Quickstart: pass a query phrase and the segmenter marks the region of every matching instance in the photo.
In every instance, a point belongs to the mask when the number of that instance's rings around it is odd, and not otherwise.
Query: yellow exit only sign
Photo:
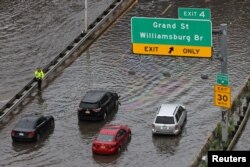
[[[212,55],[212,49],[211,47],[193,46],[188,46],[174,45],[170,45],[152,44],[143,44],[133,43],[132,46],[132,50],[134,54],[144,54],[157,55],[176,56],[192,57],[203,58],[210,58]]]
[[[230,109],[231,107],[231,87],[227,86],[218,85],[214,85],[214,105],[217,106]]]

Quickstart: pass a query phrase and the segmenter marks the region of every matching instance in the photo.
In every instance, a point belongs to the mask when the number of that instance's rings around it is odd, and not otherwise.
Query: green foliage
[[[249,92],[250,90],[250,80],[248,80],[246,84],[247,91]]]
[[[202,160],[201,160],[198,166],[199,167],[207,167],[207,165],[206,161]]]
[[[215,138],[221,140],[222,134],[222,130],[221,123],[218,123],[214,131],[214,134]]]
[[[216,139],[212,141],[209,148],[210,151],[215,151],[222,150],[221,144],[221,140],[220,139]]]
[[[229,125],[234,125],[234,117],[232,116],[230,116],[228,120],[229,120]]]
[[[242,100],[239,98],[238,97],[235,101],[236,106],[239,107],[242,105]]]
[[[233,125],[229,125],[228,128],[228,135],[230,139],[229,140],[233,137],[234,127]]]
[[[248,100],[250,97],[250,90],[249,90],[245,93],[245,96]]]

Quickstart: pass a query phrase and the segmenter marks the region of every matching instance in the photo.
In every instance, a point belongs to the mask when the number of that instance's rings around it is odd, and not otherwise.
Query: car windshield
[[[99,134],[97,138],[97,140],[102,141],[113,141],[114,137],[113,135],[103,134]]]
[[[165,124],[174,124],[175,122],[174,121],[174,117],[164,116],[157,116],[155,123],[156,121],[156,123]]]
[[[32,121],[28,119],[25,119],[21,120],[21,121],[17,123],[16,127],[19,128],[29,129],[33,129],[34,127],[34,123],[35,125],[34,121]]]
[[[89,103],[81,102],[79,106],[80,108],[89,109],[94,109],[99,107],[97,103]]]

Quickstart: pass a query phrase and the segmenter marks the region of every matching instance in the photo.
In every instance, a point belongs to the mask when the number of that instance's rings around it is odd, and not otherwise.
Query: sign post
[[[159,18],[136,17],[132,17],[131,22],[131,37],[132,47],[133,53],[138,54],[162,55],[177,56],[195,57],[204,58],[210,58],[212,55],[212,24],[210,20],[179,19]]]
[[[85,19],[84,28],[85,34],[88,30],[88,20],[87,11],[88,5],[86,4],[88,4],[87,0],[85,0],[84,13],[85,17],[84,21]]]
[[[221,65],[221,73],[226,74],[227,74],[227,45],[226,41],[227,33],[227,24],[221,24],[220,27],[222,33],[221,42],[221,54],[222,58]],[[222,118],[221,122],[222,128],[222,142],[223,150],[227,149],[226,148],[226,143],[228,140],[228,130],[227,132],[228,124],[228,110],[226,110],[222,109]]]

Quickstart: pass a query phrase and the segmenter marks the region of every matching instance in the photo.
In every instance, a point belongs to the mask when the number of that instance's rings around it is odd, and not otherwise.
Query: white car
[[[179,104],[162,104],[156,114],[152,124],[152,134],[171,134],[176,135],[180,133],[183,126],[187,118],[187,112],[184,106]]]

